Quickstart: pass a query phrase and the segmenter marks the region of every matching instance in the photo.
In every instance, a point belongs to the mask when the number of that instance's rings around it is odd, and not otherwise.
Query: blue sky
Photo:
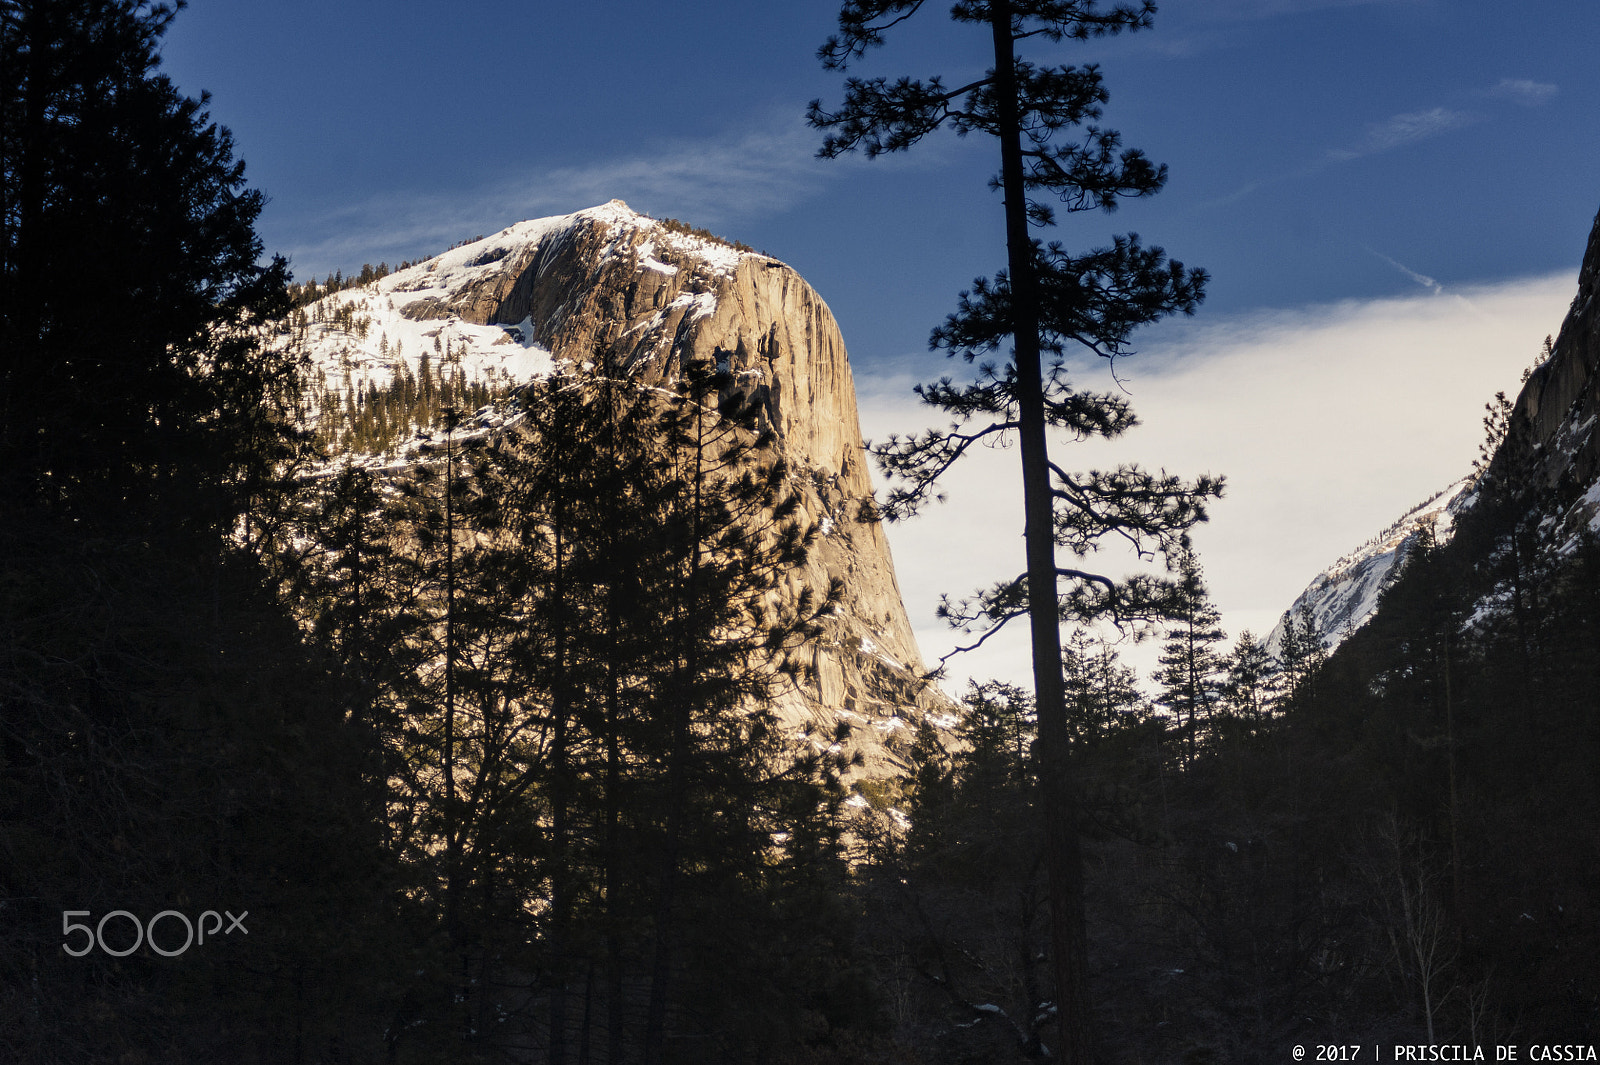
[[[1104,41],[1031,47],[1036,62],[1100,63],[1111,95],[1104,122],[1172,172],[1166,191],[1107,216],[1074,216],[1051,235],[1079,248],[1131,229],[1214,277],[1198,317],[1158,328],[1124,369],[1145,426],[1126,442],[1142,460],[1184,472],[1223,471],[1235,484],[1200,543],[1225,619],[1260,630],[1321,567],[1471,463],[1482,400],[1515,383],[1544,334],[1556,331],[1599,200],[1600,15],[1591,0],[1535,0],[1513,7],[1487,0],[1168,0],[1151,31]],[[921,416],[903,400],[905,384],[944,371],[924,345],[962,288],[1003,262],[992,145],[937,136],[900,157],[820,161],[802,115],[808,100],[838,101],[843,80],[814,59],[838,11],[832,0],[686,4],[383,0],[193,0],[168,34],[164,68],[186,92],[212,91],[212,117],[232,129],[252,183],[272,198],[259,228],[302,277],[434,253],[465,237],[619,198],[654,216],[674,216],[760,248],[795,265],[832,306],[850,349],[872,434]],[[959,77],[983,69],[984,34],[948,23],[936,2],[851,73]],[[915,573],[955,531],[938,524],[991,509],[984,499],[956,495],[950,513],[894,540],[914,613],[934,587]],[[1211,368],[1240,374],[1203,412],[1179,402]],[[1325,427],[1305,414],[1338,406],[1341,418]],[[1308,513],[1307,484],[1331,513]]]
[[[809,99],[838,100],[841,80],[813,58],[837,11],[831,0],[774,4],[618,2],[596,5],[466,0],[447,6],[418,0],[193,0],[167,39],[166,68],[186,91],[212,90],[215,117],[233,129],[253,182],[273,197],[262,227],[271,248],[290,253],[301,275],[435,252],[462,236],[619,197],[650,214],[678,216],[767,250],[797,266],[834,306],[858,359],[916,348],[962,286],[1000,262],[990,146],[939,137],[896,159],[820,162],[800,115]],[[1097,42],[1032,48],[1037,61],[1100,62],[1112,95],[1105,123],[1172,170],[1168,190],[1104,218],[1076,218],[1058,232],[1075,245],[1130,228],[1213,274],[1209,313],[1398,294],[1417,284],[1402,268],[1451,285],[1572,267],[1600,198],[1600,138],[1594,136],[1594,101],[1600,98],[1600,20],[1590,0],[1535,0],[1514,10],[1482,0],[1171,0],[1148,32]],[[948,23],[937,3],[858,66],[860,74],[962,75],[983,66],[983,33]]]

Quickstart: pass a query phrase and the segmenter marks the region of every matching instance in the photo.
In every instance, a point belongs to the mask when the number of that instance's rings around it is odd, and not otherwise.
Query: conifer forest
[[[1153,4],[1071,0],[961,0],[949,11],[982,70],[920,80],[877,76],[878,46],[948,12],[918,0],[844,0],[817,57],[838,85],[806,113],[820,157],[914,155],[940,129],[992,150],[1006,256],[960,294],[927,343],[953,373],[916,387],[945,427],[880,439],[851,460],[875,471],[877,495],[822,512],[831,484],[794,458],[775,401],[734,353],[697,354],[645,383],[600,349],[527,376],[475,359],[434,308],[424,349],[375,315],[430,258],[297,280],[256,232],[264,205],[211,98],[187,96],[161,71],[161,42],[185,5],[144,0],[0,0],[0,220],[0,1061],[43,1065],[428,1063],[874,1065],[1053,1062],[1100,1065],[1313,1061],[1466,1060],[1516,1046],[1519,1060],[1597,1060],[1600,999],[1600,539],[1574,508],[1600,499],[1583,458],[1557,470],[1524,405],[1498,396],[1454,531],[1409,540],[1370,620],[1336,642],[1309,606],[1287,613],[1278,635],[1225,632],[1193,536],[1230,486],[1133,464],[1074,472],[1073,441],[1118,438],[1136,422],[1127,392],[1080,387],[1068,356],[1112,368],[1140,327],[1199,312],[1212,278],[1130,233],[1094,249],[1077,244],[1072,222],[1160,192],[1168,172],[1102,123],[1108,94],[1099,67],[1066,65],[1077,42],[1158,30]],[[908,710],[884,731],[845,711],[797,734],[788,710],[803,691],[861,710],[824,655],[855,571],[827,575],[816,560],[837,524],[910,521],[971,453],[1014,440],[1024,510],[993,518],[1020,550],[1014,580],[951,592],[943,613],[970,643],[1026,628],[1033,672],[966,686],[900,679]],[[1592,354],[1577,311],[1526,378],[1533,390]],[[765,255],[670,219],[661,232],[730,257]],[[1148,565],[1131,578],[1103,570],[1107,546],[1129,545]],[[1153,675],[1123,661],[1134,630],[1160,647]],[[521,356],[538,307],[493,343]]]

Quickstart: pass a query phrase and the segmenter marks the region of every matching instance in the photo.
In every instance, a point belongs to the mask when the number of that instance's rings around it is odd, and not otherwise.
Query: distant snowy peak
[[[543,250],[574,240],[581,232],[592,229],[604,232],[609,239],[597,258],[603,264],[624,256],[636,270],[649,270],[670,275],[684,269],[709,279],[731,277],[741,261],[747,257],[766,258],[671,222],[657,220],[634,212],[620,199],[606,204],[572,214],[520,222],[488,237],[480,238],[376,282],[381,292],[402,294],[411,301],[427,299],[451,301],[471,294],[487,280],[519,272]]]
[[[1472,505],[1475,476],[1455,482],[1401,516],[1393,524],[1355,550],[1341,557],[1310,583],[1267,637],[1267,648],[1274,656],[1281,652],[1285,619],[1299,616],[1303,607],[1308,607],[1329,652],[1360,627],[1376,612],[1380,596],[1396,579],[1409,552],[1429,530],[1438,543],[1447,543],[1453,533],[1456,517]]]

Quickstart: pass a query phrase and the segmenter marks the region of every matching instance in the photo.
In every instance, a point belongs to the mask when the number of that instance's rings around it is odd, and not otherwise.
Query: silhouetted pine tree
[[[1271,716],[1271,694],[1277,669],[1270,654],[1248,629],[1241,633],[1225,663],[1227,676],[1223,693],[1225,706],[1231,719],[1230,727],[1240,727],[1249,734],[1258,731]]]
[[[261,344],[258,329],[288,310],[283,259],[265,265],[253,225],[265,200],[247,187],[228,132],[208,118],[208,99],[184,97],[158,69],[160,41],[180,5],[104,0],[75,3],[15,0],[0,10],[0,137],[4,199],[0,209],[0,425],[0,491],[5,498],[67,508],[86,519],[125,523],[135,512],[198,529],[230,529],[238,501],[272,473],[287,443],[285,408],[299,395],[295,352]]]
[[[1278,682],[1275,709],[1280,711],[1288,707],[1311,687],[1316,672],[1326,660],[1326,641],[1308,604],[1302,604],[1297,611],[1286,612],[1283,618],[1283,633],[1275,665]],[[1427,552],[1426,544],[1417,551]]]
[[[799,523],[792,480],[726,375],[694,373],[677,399],[606,378],[557,376],[524,387],[518,428],[466,457],[448,433],[430,463],[403,483],[382,518],[396,553],[394,659],[407,667],[385,676],[402,728],[389,788],[396,847],[410,886],[402,908],[425,947],[392,1029],[397,1052],[434,1053],[449,1044],[487,1049],[536,1032],[556,1061],[604,1044],[611,1061],[660,1052],[684,1030],[715,1029],[712,1056],[785,1041],[817,995],[841,1008],[830,966],[845,948],[849,919],[821,904],[844,886],[833,756],[798,756],[777,730],[767,702],[785,678],[788,651],[838,594],[786,591],[817,530]],[[786,945],[783,956],[730,958],[751,935]]]
[[[298,443],[289,418],[300,395],[295,350],[264,345],[265,323],[286,308],[282,260],[264,266],[253,226],[263,198],[246,187],[227,132],[157,71],[159,43],[180,5],[113,0],[9,0],[0,7],[0,501],[6,516],[0,552],[0,853],[0,897],[8,901],[0,951],[0,1059],[37,1062],[301,1060],[370,1051],[379,976],[393,959],[378,923],[385,873],[364,782],[375,772],[363,738],[345,724],[349,688],[309,648],[279,601],[261,559],[285,504],[279,479]],[[90,924],[118,909],[144,924],[171,909],[194,921],[206,910],[249,911],[246,928],[162,958],[146,940],[123,957],[63,951],[63,912],[87,910]],[[169,913],[159,924],[159,947],[182,943],[182,922]],[[127,916],[106,923],[118,947],[135,942]]]
[[[1074,747],[1083,750],[1093,747],[1114,733],[1130,725],[1142,701],[1135,670],[1122,665],[1113,647],[1080,628],[1069,637],[1063,651],[1063,673]]]
[[[896,1040],[902,1052],[919,1060],[1022,1060],[1041,1053],[1050,1019],[1046,946],[1049,933],[1046,883],[1043,873],[1043,828],[1037,815],[1036,720],[1030,693],[1011,684],[972,684],[963,700],[960,743],[947,753],[941,744],[920,745],[904,841],[861,872],[872,935],[872,954],[881,959],[881,979],[894,983],[902,1021]]]
[[[972,446],[1016,433],[1022,458],[1026,574],[983,594],[956,617],[996,626],[1028,614],[1041,742],[1057,972],[1065,1060],[1076,1063],[1093,1058],[1086,983],[1081,864],[1073,824],[1066,713],[1060,675],[1060,619],[1158,614],[1165,594],[1153,581],[1120,582],[1056,562],[1057,545],[1081,556],[1107,535],[1124,535],[1146,550],[1170,551],[1181,531],[1202,518],[1204,500],[1220,492],[1220,482],[1205,478],[1192,484],[1129,467],[1074,476],[1050,459],[1046,438],[1052,426],[1080,436],[1117,436],[1134,422],[1121,398],[1076,390],[1068,382],[1064,359],[1069,345],[1108,359],[1128,353],[1128,336],[1136,326],[1198,305],[1206,278],[1128,236],[1081,256],[1033,240],[1028,227],[1052,225],[1055,209],[1042,194],[1054,195],[1067,211],[1114,208],[1121,197],[1150,195],[1163,185],[1166,173],[1135,150],[1119,151],[1118,135],[1095,126],[1106,98],[1097,67],[1038,67],[1017,57],[1019,41],[1096,37],[1149,27],[1153,6],[1101,8],[1094,0],[990,0],[955,5],[951,17],[987,32],[993,67],[954,89],[936,77],[925,81],[851,78],[837,112],[811,103],[811,124],[829,131],[820,154],[831,157],[860,147],[872,156],[906,149],[942,126],[997,138],[1002,168],[994,183],[1005,194],[1007,269],[963,294],[959,311],[933,334],[932,345],[973,361],[1010,344],[1014,352],[1002,365],[980,362],[975,383],[957,386],[949,377],[918,390],[926,401],[957,416],[957,427],[908,439],[892,438],[874,451],[885,471],[903,486],[891,490],[886,509],[891,517],[906,516],[927,498],[937,477]],[[839,11],[839,31],[819,52],[826,67],[841,70],[883,42],[885,31],[920,11],[921,0],[848,0]],[[1057,134],[1086,124],[1081,140],[1052,145]]]
[[[1177,564],[1176,593],[1155,680],[1162,686],[1157,700],[1177,718],[1183,739],[1185,765],[1192,765],[1197,755],[1202,731],[1210,732],[1212,717],[1223,697],[1225,661],[1216,648],[1225,640],[1218,612],[1211,603],[1197,557],[1186,537]]]

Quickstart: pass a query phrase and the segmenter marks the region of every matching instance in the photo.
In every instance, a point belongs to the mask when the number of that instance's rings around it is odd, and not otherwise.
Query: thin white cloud
[[[1396,260],[1389,256],[1363,245],[1364,250],[1389,264],[1405,276],[1436,295],[1443,295],[1443,285],[1435,279],[1412,270]]]
[[[1237,42],[1241,30],[1251,23],[1274,19],[1292,18],[1324,10],[1362,7],[1416,5],[1430,0],[1207,0],[1203,4],[1173,6],[1172,10],[1162,9],[1162,32],[1139,35],[1122,47],[1176,57],[1188,58],[1225,48]]]
[[[1520,105],[1528,107],[1540,106],[1553,100],[1559,93],[1559,88],[1556,84],[1536,82],[1530,79],[1503,78],[1494,86],[1487,90],[1487,96],[1509,100]]]
[[[268,241],[284,247],[299,273],[316,273],[361,262],[395,261],[437,252],[466,237],[495,231],[519,220],[580,210],[618,197],[646,214],[677,217],[713,228],[766,212],[785,209],[814,195],[829,176],[828,165],[813,158],[820,136],[792,117],[764,128],[715,139],[667,144],[651,154],[620,157],[588,164],[545,167],[486,183],[474,190],[441,192],[395,192],[373,197],[315,219],[275,220],[269,209],[263,225]]]
[[[1305,177],[1322,171],[1331,166],[1394,150],[1475,124],[1486,118],[1482,113],[1441,107],[1396,114],[1382,122],[1370,124],[1361,139],[1353,145],[1329,150],[1296,173],[1250,181],[1231,193],[1197,205],[1199,211],[1229,206],[1247,198],[1263,187],[1291,177]],[[1507,78],[1477,95],[1511,101],[1529,107],[1547,103],[1559,93],[1557,85]],[[1239,9],[1264,12],[1280,10],[1273,0],[1247,0]],[[1284,0],[1282,12],[1292,12],[1322,5],[1322,0],[1305,0],[1307,7],[1299,7],[1300,0]],[[1386,256],[1379,255],[1415,280],[1421,278]],[[1367,0],[1349,0],[1354,3]]]
[[[1053,456],[1072,469],[1134,461],[1188,477],[1207,472],[1228,476],[1228,492],[1195,535],[1211,590],[1231,637],[1246,627],[1261,636],[1321,569],[1470,468],[1481,434],[1482,404],[1498,390],[1509,390],[1565,313],[1575,278],[1566,274],[1464,289],[1477,313],[1463,313],[1463,303],[1429,294],[1216,320],[1196,319],[1180,338],[1118,365],[1142,424],[1118,442],[1063,446]],[[954,472],[947,486],[949,501],[889,530],[900,582],[926,660],[935,660],[959,642],[933,615],[940,592],[960,596],[1023,568],[1015,450],[984,453]],[[858,378],[864,427],[870,437],[941,423],[942,418],[907,394],[913,372],[931,379],[947,369],[940,360],[908,361],[893,374]],[[952,663],[952,675],[1028,680],[1027,632],[1021,628]],[[1155,652],[1148,643],[1124,651],[1146,673]],[[1110,552],[1093,560],[1114,574],[1134,567]],[[1111,388],[1103,374],[1080,379],[1084,387]]]
[[[1333,161],[1344,162],[1376,154],[1435,137],[1477,122],[1479,117],[1473,113],[1453,110],[1442,107],[1435,107],[1427,110],[1397,114],[1383,122],[1369,126],[1361,142],[1352,147],[1330,150],[1327,156]]]

